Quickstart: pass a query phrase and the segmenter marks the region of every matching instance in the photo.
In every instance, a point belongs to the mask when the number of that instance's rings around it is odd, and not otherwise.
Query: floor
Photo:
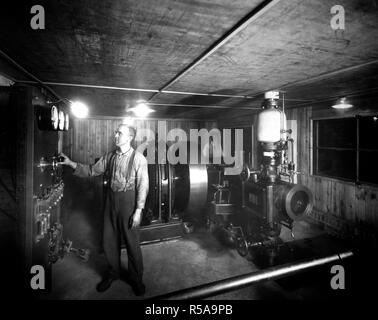
[[[42,298],[47,299],[94,300],[100,299],[113,300],[129,300],[150,298],[171,292],[231,277],[256,271],[263,267],[254,261],[250,261],[240,256],[235,249],[225,244],[217,233],[212,233],[205,229],[200,229],[179,239],[151,244],[142,246],[145,267],[144,278],[147,289],[146,294],[142,297],[135,296],[130,286],[121,280],[116,280],[108,291],[101,293],[96,292],[95,286],[101,279],[100,274],[104,271],[106,266],[104,256],[99,250],[91,252],[89,262],[84,262],[72,253],[53,265],[53,287],[51,293]],[[315,278],[309,274],[289,281],[270,281],[209,298],[210,299],[239,300],[282,300],[324,298],[324,294],[317,281],[307,281]],[[325,248],[338,250],[336,242],[331,243],[322,230],[307,222],[300,222],[295,225],[294,230],[296,241],[291,243],[299,243],[294,246],[299,259],[324,253]],[[288,230],[284,230],[280,236],[286,241],[293,240]],[[123,265],[127,265],[127,256],[124,250],[122,256]],[[327,277],[327,286],[329,282]]]

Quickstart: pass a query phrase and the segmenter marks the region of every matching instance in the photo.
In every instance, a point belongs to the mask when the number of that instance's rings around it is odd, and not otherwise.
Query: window
[[[343,179],[359,183],[371,183],[378,184],[378,170],[374,169],[378,161],[378,122],[378,115],[374,116],[358,116],[351,118],[333,119],[313,120],[313,148],[314,152],[313,157],[313,174],[318,175]]]

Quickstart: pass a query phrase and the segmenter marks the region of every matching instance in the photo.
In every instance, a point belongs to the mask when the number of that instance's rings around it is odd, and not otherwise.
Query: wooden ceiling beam
[[[260,17],[280,1],[281,0],[268,0],[264,1],[254,9],[242,19],[232,28],[223,36],[219,39],[204,52],[180,72],[169,81],[160,88],[159,92],[153,94],[149,101],[155,98],[158,94],[162,92],[176,82],[193,69],[222,46],[231,39],[237,34],[244,29],[251,23]]]

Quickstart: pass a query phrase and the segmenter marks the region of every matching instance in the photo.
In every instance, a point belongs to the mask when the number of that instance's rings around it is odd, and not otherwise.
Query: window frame
[[[359,180],[360,170],[359,171],[360,159],[360,151],[378,151],[378,149],[360,149],[360,119],[364,117],[374,116],[378,116],[378,111],[376,112],[363,113],[355,114],[341,115],[337,116],[321,117],[310,117],[310,128],[311,132],[310,139],[310,175],[316,177],[325,178],[333,180],[340,181],[355,185],[362,186],[364,185],[378,188],[378,183],[368,182]],[[318,128],[315,128],[316,121],[334,120],[335,119],[355,119],[356,123],[356,146],[353,148],[327,147],[318,147]],[[318,154],[314,154],[320,149],[327,150],[339,150],[352,151],[356,152],[356,168],[355,179],[348,179],[348,178],[332,176],[324,174],[320,174],[316,172],[318,167],[314,160],[315,156],[318,162]],[[315,148],[314,139],[316,139],[316,146]]]

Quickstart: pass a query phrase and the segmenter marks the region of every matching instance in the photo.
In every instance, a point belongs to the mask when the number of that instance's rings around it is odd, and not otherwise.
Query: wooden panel
[[[12,225],[13,229],[16,225],[15,217],[17,212],[15,194],[15,190],[16,186],[14,177],[15,173],[16,143],[14,128],[14,122],[8,120],[15,118],[14,111],[15,113],[15,106],[9,105],[11,92],[11,88],[0,86],[0,109],[2,113],[1,123],[0,140],[1,149],[0,150],[0,230],[0,236],[2,240],[4,235],[7,232],[6,227]],[[2,82],[1,75],[0,76],[0,83]]]
[[[19,201],[19,215],[18,220],[21,238],[20,241],[20,247],[23,251],[23,256],[25,257],[24,264],[29,267],[32,263],[33,225],[33,177],[34,153],[34,127],[33,114],[34,110],[31,106],[32,96],[31,91],[24,88],[16,88],[16,109],[18,124],[16,131],[17,139],[17,183],[16,196]]]
[[[377,205],[378,191],[378,187],[366,185],[358,186],[352,183],[340,180],[314,176],[311,175],[310,166],[312,148],[311,137],[311,128],[310,124],[311,117],[325,117],[342,116],[343,114],[328,107],[319,108],[309,107],[288,110],[287,115],[288,119],[297,119],[298,121],[300,130],[298,135],[299,139],[298,143],[299,161],[299,170],[303,173],[300,178],[301,183],[305,185],[313,192],[314,200],[314,210],[318,211],[326,217],[336,217],[343,221],[354,223],[364,222],[373,225],[378,226],[378,209]],[[369,112],[366,107],[362,110],[358,109],[351,111],[345,111],[344,114],[351,115]]]
[[[122,119],[87,119],[83,120],[73,119],[70,131],[66,135],[68,139],[65,139],[63,147],[66,154],[76,161],[89,164],[90,163],[94,163],[95,159],[114,149],[114,141],[113,143],[114,132],[122,121]],[[208,122],[175,120],[159,120],[160,121],[167,126],[167,130],[178,128],[182,129],[189,135],[190,129],[197,129],[204,128],[208,130],[212,128],[216,127],[216,122],[206,121]],[[137,130],[146,129],[150,129],[157,134],[158,120],[141,120],[135,120],[134,124]],[[136,145],[140,144],[139,141]]]

